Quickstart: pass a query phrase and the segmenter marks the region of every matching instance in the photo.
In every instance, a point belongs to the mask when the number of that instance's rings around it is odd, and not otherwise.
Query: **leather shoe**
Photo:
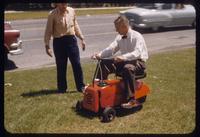
[[[127,102],[128,103],[121,104],[121,107],[124,108],[129,109],[140,106],[141,104],[136,100],[132,99]]]
[[[58,90],[57,93],[61,93],[62,94],[68,92],[65,90]]]
[[[85,91],[88,86],[89,85],[83,87],[79,90],[78,91],[78,92],[85,93]]]

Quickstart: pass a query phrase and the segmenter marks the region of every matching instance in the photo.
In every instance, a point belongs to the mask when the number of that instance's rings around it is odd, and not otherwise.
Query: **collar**
[[[62,14],[60,10],[58,9],[60,8],[56,8],[56,10],[59,15],[64,15],[69,13],[68,7],[66,7],[66,12],[65,10],[64,14]]]
[[[129,38],[131,35],[131,28],[129,26],[128,32],[124,35],[121,36],[124,37]]]

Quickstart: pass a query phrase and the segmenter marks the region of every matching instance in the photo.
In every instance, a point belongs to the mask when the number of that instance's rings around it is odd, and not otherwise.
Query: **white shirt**
[[[128,37],[126,39],[122,39],[122,36],[118,34],[113,42],[105,49],[99,53],[99,55],[101,58],[105,58],[113,56],[117,51],[119,51],[121,52],[121,56],[120,57],[127,61],[129,60],[133,60],[140,59],[146,62],[146,61],[148,58],[148,53],[145,41],[143,37],[139,32],[135,31],[130,28],[129,29],[126,36]]]

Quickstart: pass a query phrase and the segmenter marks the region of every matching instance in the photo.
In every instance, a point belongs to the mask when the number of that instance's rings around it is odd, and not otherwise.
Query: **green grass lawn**
[[[148,97],[141,110],[132,114],[126,114],[122,116],[118,116],[111,123],[101,123],[96,115],[92,113],[78,114],[75,111],[76,101],[82,99],[83,95],[75,90],[74,81],[72,74],[71,66],[68,66],[68,79],[69,93],[63,94],[56,94],[56,74],[55,67],[32,70],[9,72],[5,72],[5,83],[12,83],[12,86],[5,86],[4,97],[4,125],[6,130],[11,133],[123,133],[146,134],[184,134],[191,133],[195,128],[195,52],[195,48],[185,50],[162,53],[151,55],[147,64],[148,68],[147,72],[147,76],[144,80],[150,87],[151,92]],[[82,64],[86,83],[90,83],[95,69],[95,62],[91,62]]]
[[[47,18],[49,11],[28,11],[26,12],[22,12],[12,13],[8,13],[4,14],[4,19],[7,21],[16,20],[33,19]],[[117,14],[120,12],[118,11],[124,10],[129,8],[117,8],[115,9],[96,9],[80,10],[76,10],[76,14],[77,16],[86,15],[92,15],[109,14]]]

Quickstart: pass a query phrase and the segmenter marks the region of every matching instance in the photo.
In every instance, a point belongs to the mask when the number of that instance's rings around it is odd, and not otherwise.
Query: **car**
[[[23,53],[22,44],[22,40],[18,39],[20,38],[20,31],[12,28],[11,23],[9,22],[4,22],[4,51],[5,49],[4,55],[5,65],[8,61],[8,54],[14,55],[18,55]]]
[[[171,27],[186,26],[191,26],[195,28],[196,26],[196,17],[195,8],[191,5],[187,4],[171,3],[138,3],[140,4],[135,4],[135,7],[127,10],[122,11],[121,10],[119,14],[127,17],[129,21],[131,27],[134,28],[141,30],[147,29],[149,28],[155,31],[159,30],[161,28]]]

